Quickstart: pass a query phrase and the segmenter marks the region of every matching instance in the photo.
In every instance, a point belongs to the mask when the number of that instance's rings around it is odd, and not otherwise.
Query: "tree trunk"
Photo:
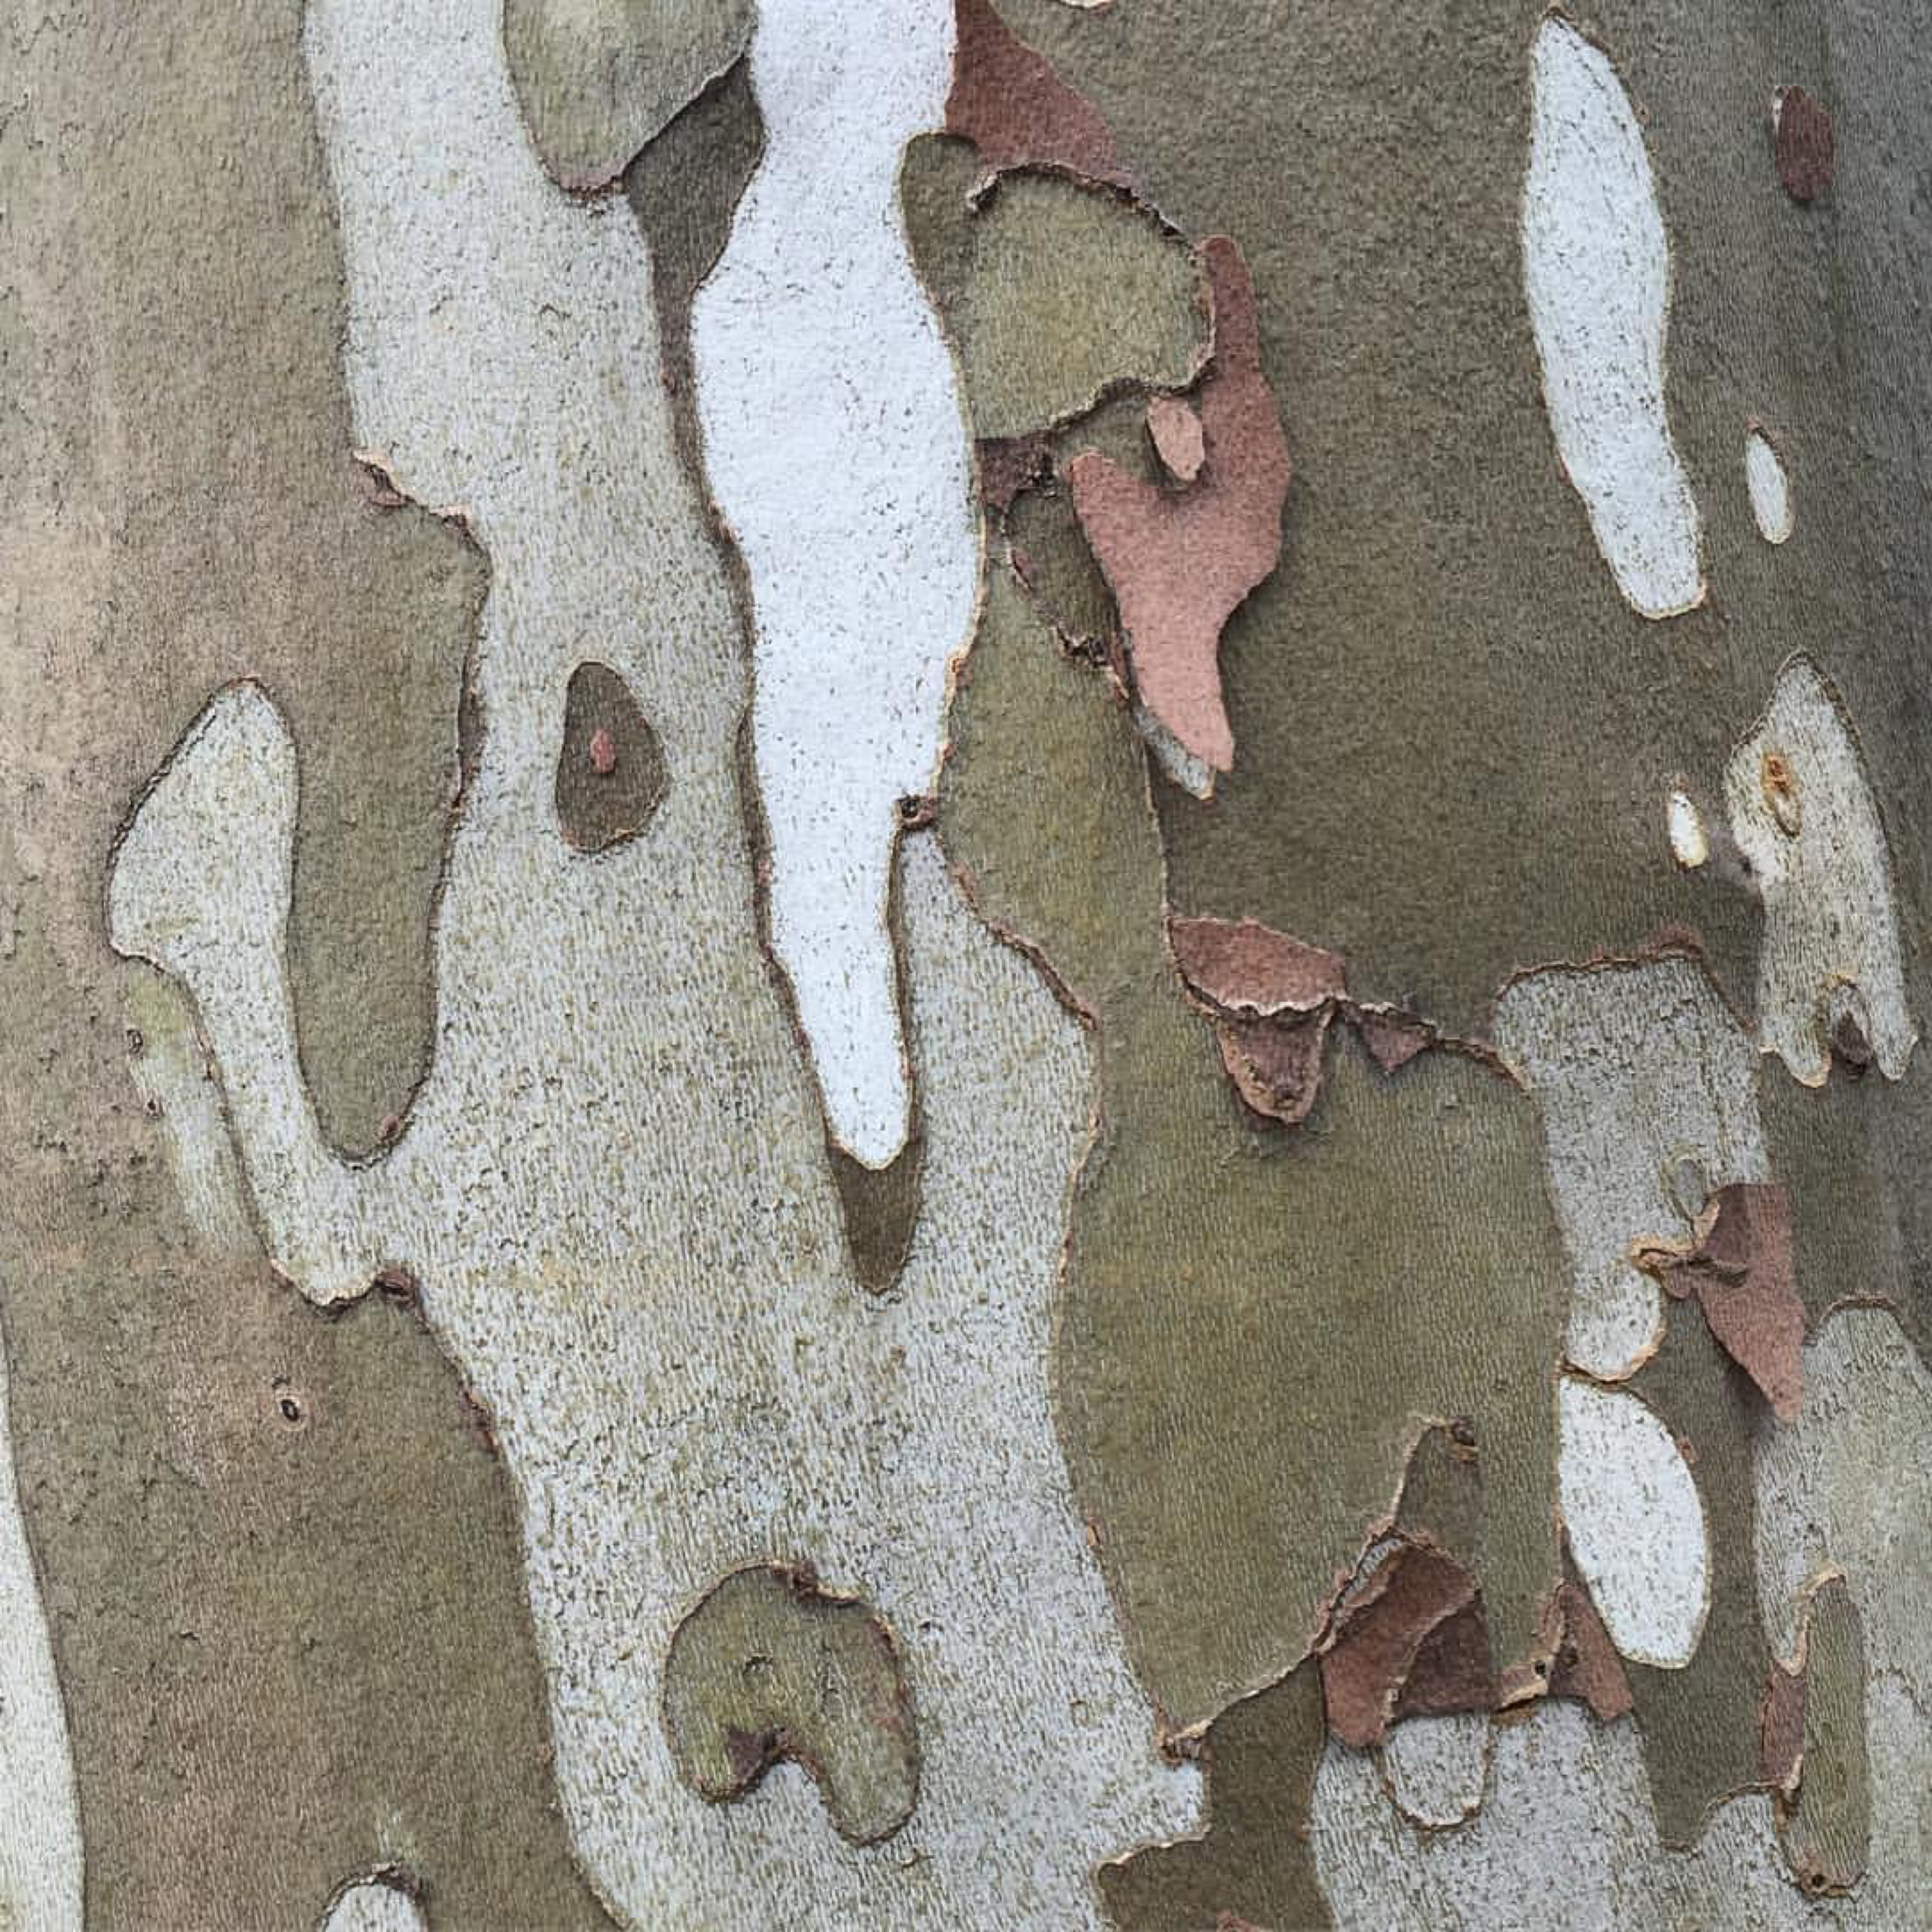
[[[1916,1018],[1932,1007],[1932,708],[1924,704],[1932,439],[1932,20],[1916,7],[1281,5],[1271,0],[0,0],[0,1926],[658,1928],[1906,1924],[1930,1920],[1932,1100]]]

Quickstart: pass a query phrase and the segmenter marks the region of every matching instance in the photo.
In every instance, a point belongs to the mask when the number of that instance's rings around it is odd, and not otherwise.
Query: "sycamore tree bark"
[[[0,0],[0,1927],[389,1928],[1896,1927],[1931,1920],[1932,1094],[1918,1023],[1931,1009],[1932,19],[1922,5],[1214,0]]]

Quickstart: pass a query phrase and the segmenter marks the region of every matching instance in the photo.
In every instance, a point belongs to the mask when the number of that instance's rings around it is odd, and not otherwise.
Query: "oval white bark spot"
[[[369,1880],[351,1886],[339,1894],[325,1922],[322,1932],[427,1932],[428,1921],[417,1902],[398,1886],[382,1880]]]
[[[1708,1607],[1709,1553],[1703,1511],[1691,1472],[1664,1423],[1638,1396],[1564,1376],[1559,1384],[1559,1486],[1563,1514],[1575,1558],[1612,1640],[1625,1657],[1662,1667],[1682,1667],[1695,1654]]]
[[[1708,841],[1700,812],[1694,800],[1682,790],[1674,790],[1667,796],[1666,812],[1668,836],[1673,858],[1686,869],[1695,869],[1706,863],[1709,855]]]
[[[1788,473],[1775,447],[1761,429],[1753,428],[1747,435],[1744,464],[1747,486],[1755,520],[1761,536],[1769,543],[1779,545],[1790,538],[1796,524]]]
[[[1699,511],[1670,434],[1663,387],[1670,276],[1667,237],[1641,134],[1630,103],[1606,56],[1559,16],[1548,17],[1538,31],[1532,60],[1532,140],[1520,216],[1525,288],[1540,362],[1546,406],[1561,460],[1587,508],[1596,541],[1624,597],[1644,616],[1660,619],[1694,607],[1703,598]]]
[[[743,554],[754,602],[755,760],[770,829],[772,944],[792,986],[836,1137],[862,1162],[881,1166],[903,1144],[909,1105],[886,904],[897,800],[930,787],[938,752],[946,658],[967,643],[977,592],[979,536],[972,506],[970,450],[951,358],[913,267],[897,205],[897,170],[906,140],[943,122],[954,38],[949,0],[896,0],[857,9],[811,0],[764,0],[750,58],[767,146],[718,265],[696,297],[692,320],[698,404],[712,490]]]

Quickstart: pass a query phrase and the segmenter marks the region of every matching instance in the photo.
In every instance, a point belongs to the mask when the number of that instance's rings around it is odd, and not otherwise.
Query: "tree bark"
[[[1912,1924],[1928,1918],[1932,1102],[1917,1022],[1932,1000],[1932,723],[1917,676],[1928,645],[1932,24],[1920,7],[1273,5],[1269,0],[272,0],[0,4],[0,1927],[1222,1927]]]

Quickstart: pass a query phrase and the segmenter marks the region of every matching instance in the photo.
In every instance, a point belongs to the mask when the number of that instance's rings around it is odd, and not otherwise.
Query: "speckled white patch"
[[[1754,518],[1760,534],[1768,543],[1780,544],[1789,539],[1796,525],[1788,474],[1778,452],[1762,430],[1754,427],[1747,434],[1744,455],[1745,480]]]
[[[1660,1289],[1630,1259],[1638,1244],[1682,1244],[1710,1192],[1727,1184],[1772,1178],[1757,1108],[1757,1052],[1696,962],[1674,958],[1593,969],[1551,968],[1512,982],[1498,1003],[1493,1031],[1497,1048],[1537,1100],[1543,1127],[1546,1164],[1576,1283],[1565,1346],[1569,1360],[1598,1378],[1618,1378],[1636,1369],[1656,1346],[1663,1322]]]
[[[699,409],[712,490],[746,560],[754,609],[756,760],[770,828],[772,944],[792,985],[835,1136],[862,1162],[882,1166],[904,1143],[909,1110],[886,905],[897,800],[931,787],[940,739],[946,660],[968,641],[977,591],[979,534],[971,496],[971,452],[952,361],[913,266],[897,205],[898,165],[908,137],[942,124],[954,41],[951,0],[887,0],[856,8],[811,0],[762,0],[750,64],[765,127],[766,148],[717,268],[698,293],[692,315]]]
[[[1663,1421],[1636,1395],[1564,1376],[1559,1383],[1559,1493],[1573,1553],[1608,1634],[1624,1656],[1663,1667],[1682,1667],[1694,1655],[1708,1608],[1709,1555],[1706,1520],[1691,1472]]]
[[[1456,1826],[1474,1814],[1482,1804],[1490,1759],[1492,1725],[1487,1714],[1478,1712],[1409,1718],[1393,1726],[1378,1749],[1390,1798],[1403,1816],[1414,1823],[1442,1828]]]
[[[1707,862],[1709,855],[1709,844],[1701,812],[1688,793],[1680,789],[1670,791],[1666,800],[1666,830],[1672,857],[1687,870],[1695,870]]]
[[[1703,598],[1699,511],[1670,434],[1664,394],[1665,341],[1671,288],[1668,239],[1639,124],[1609,58],[1560,16],[1548,16],[1538,29],[1532,58],[1532,139],[1520,214],[1524,285],[1542,369],[1546,406],[1561,461],[1586,506],[1597,542],[1625,598],[1644,616],[1658,619],[1695,607]]]
[[[8,1415],[8,1369],[4,1348],[0,1348],[0,1927],[26,1932],[78,1932],[82,1923],[82,1846],[73,1766],[50,1636],[20,1506]]]
[[[1816,666],[1801,656],[1783,668],[1768,709],[1726,764],[1724,795],[1734,836],[1762,896],[1765,920],[1757,982],[1757,1026],[1762,1050],[1778,1054],[1800,1082],[1821,1085],[1830,1073],[1829,1030],[1848,1007],[1882,1073],[1893,1080],[1902,1076],[1917,1035],[1907,1003],[1891,861],[1880,818],[1849,722]]]
[[[353,1885],[340,1893],[324,1921],[322,1932],[427,1932],[428,1922],[417,1903],[398,1887],[378,1880]]]
[[[271,1254],[304,1293],[322,1303],[356,1293],[383,1262],[412,1269],[432,1329],[491,1418],[514,1486],[565,1812],[588,1874],[628,1924],[762,1928],[776,1898],[796,1925],[1098,1924],[1092,1870],[1123,1846],[1184,1834],[1198,1819],[1196,1774],[1163,1764],[1068,1484],[1048,1407],[1048,1359],[1066,1188],[1088,1130],[1091,1074],[1085,1040],[1029,966],[970,918],[928,838],[905,842],[902,884],[926,1136],[923,1210],[898,1296],[868,1297],[850,1276],[815,1104],[787,1015],[760,953],[734,754],[746,694],[729,591],[674,448],[640,236],[621,202],[573,202],[548,182],[518,126],[492,12],[460,0],[313,0],[305,48],[340,212],[350,294],[346,362],[356,433],[418,501],[467,506],[492,570],[473,675],[486,728],[438,915],[436,1057],[399,1142],[366,1168],[339,1162],[318,1135],[295,1054],[284,949],[295,803],[292,748],[267,696],[244,685],[218,696],[139,812],[110,889],[114,943],[178,975],[196,997]],[[724,1570],[763,1557],[813,1561],[830,1588],[863,1591],[901,1636],[923,1748],[918,1806],[902,1833],[861,1850],[832,1829],[810,1779],[783,1766],[738,1804],[706,1804],[678,1778],[658,1718],[661,1665],[676,1623]],[[558,837],[550,796],[562,690],[591,645],[625,680],[660,737],[669,775],[663,805],[638,838],[586,860]]]

